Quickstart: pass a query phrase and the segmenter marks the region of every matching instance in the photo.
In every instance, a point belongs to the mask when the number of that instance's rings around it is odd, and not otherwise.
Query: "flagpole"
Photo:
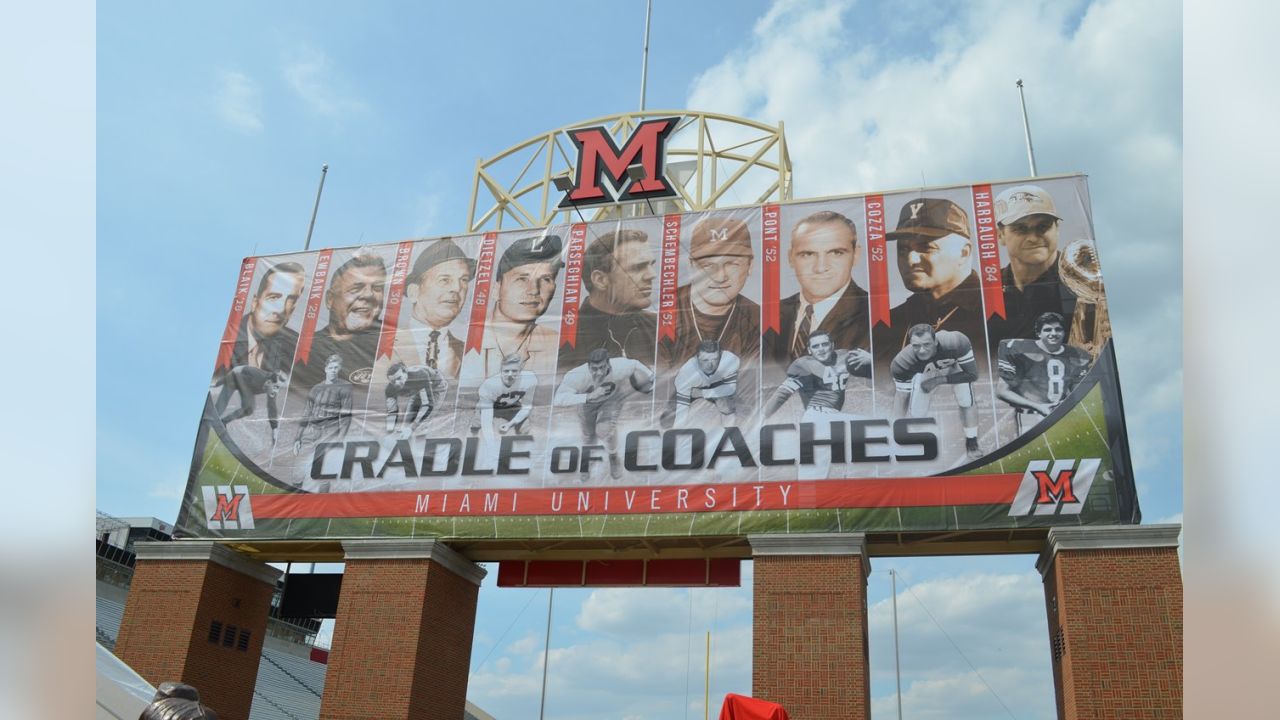
[[[1028,116],[1023,88],[1023,81],[1019,78],[1016,82],[1019,94],[1024,126],[1025,138],[1031,175],[1033,177],[1037,176],[1037,171],[1033,148]]]
[[[325,179],[327,173],[328,167],[327,163],[322,165],[321,176],[307,234],[304,246],[304,252],[308,250],[311,240]]]
[[[897,699],[897,712],[898,720],[902,720],[901,689],[901,679],[899,649],[898,624],[898,619],[896,599],[896,571],[890,568],[890,573],[892,584],[892,597],[895,658],[895,667],[897,686],[896,701]]]
[[[647,63],[649,44],[650,25],[652,5],[652,0],[647,0],[646,7],[646,17],[644,39],[644,43],[642,55],[642,71],[639,109],[643,112],[645,108],[646,100],[647,76]]]
[[[544,663],[540,704],[539,720],[543,720],[545,708],[545,701],[547,677],[547,672],[549,664],[549,643],[551,631],[552,609],[554,594],[554,586],[549,591],[547,618],[546,630],[544,648]]]
[[[706,655],[704,679],[704,720],[709,720],[709,682],[710,662],[711,634],[709,630],[706,633]]]

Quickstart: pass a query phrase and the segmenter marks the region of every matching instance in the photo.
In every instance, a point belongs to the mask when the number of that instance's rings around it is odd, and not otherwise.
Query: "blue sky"
[[[331,165],[312,247],[384,242],[462,231],[475,161],[556,126],[637,106],[644,2],[627,2],[497,3],[113,3],[98,7],[97,507],[114,515],[175,518],[205,391],[241,257],[301,249],[322,162]],[[1041,173],[1089,172],[1145,520],[1181,518],[1181,17],[1165,4],[1109,1],[951,4],[844,2],[676,2],[655,1],[647,107],[700,109],[787,123],[798,197],[857,192],[1024,176],[1027,171],[1014,79],[1025,79]],[[1003,717],[986,683],[1022,718],[1053,716],[1042,594],[1031,557],[933,560],[878,559],[870,579],[875,717],[892,717],[892,655],[887,620],[890,566],[900,569],[916,594],[899,589],[904,641],[904,706],[914,717]],[[550,718],[647,718],[701,715],[702,631],[714,628],[712,710],[726,691],[750,693],[750,582],[740,590],[557,592],[548,710]],[[504,719],[524,716],[537,698],[545,592],[524,609],[532,591],[496,591],[488,581],[482,592],[473,662],[472,700]],[[936,617],[980,672],[980,679],[928,616]]]

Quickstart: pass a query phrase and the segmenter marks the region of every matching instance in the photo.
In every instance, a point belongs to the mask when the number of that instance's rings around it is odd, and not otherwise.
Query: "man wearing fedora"
[[[457,379],[464,348],[464,342],[452,334],[449,328],[466,305],[476,265],[452,239],[444,238],[431,243],[416,259],[407,282],[405,296],[410,306],[409,318],[396,333],[391,360],[409,366],[425,365],[437,371],[447,379]]]

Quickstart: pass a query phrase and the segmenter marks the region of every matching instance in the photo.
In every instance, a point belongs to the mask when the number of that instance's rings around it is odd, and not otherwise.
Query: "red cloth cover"
[[[730,693],[726,695],[718,720],[789,720],[789,716],[782,706],[772,702]]]

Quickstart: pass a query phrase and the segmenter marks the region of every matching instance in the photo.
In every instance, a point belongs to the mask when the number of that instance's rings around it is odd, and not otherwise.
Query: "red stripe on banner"
[[[888,262],[885,232],[885,211],[883,195],[872,195],[864,198],[867,234],[869,281],[870,285],[869,294],[871,309],[871,323],[873,327],[880,323],[887,327],[891,326],[888,269]]]
[[[673,214],[664,216],[660,281],[659,340],[675,341],[677,325],[677,296],[681,223],[681,215]]]
[[[497,233],[490,232],[484,235],[477,261],[475,288],[473,295],[473,305],[465,351],[479,351],[482,344],[492,277]]]
[[[575,348],[582,286],[581,277],[584,249],[587,231],[585,224],[576,224],[571,227],[569,238],[569,246],[566,254],[565,275],[562,308],[562,317],[560,339],[562,347]]]
[[[1002,286],[997,233],[991,185],[974,185],[972,189],[974,214],[977,230],[978,254],[980,265],[980,276],[985,306],[988,318],[995,317],[1006,318],[1006,313]]]
[[[218,371],[230,368],[234,352],[234,348],[239,329],[252,287],[252,281],[257,259],[251,257],[243,259],[242,266],[237,282],[236,290],[219,351],[216,367]]]
[[[763,307],[762,332],[772,331],[780,334],[779,306],[780,298],[780,211],[779,205],[765,205],[762,209],[763,284]]]
[[[387,304],[378,349],[377,358],[390,357],[392,350],[397,329],[403,295],[410,263],[413,241],[405,241],[398,245],[396,254],[392,269],[391,283],[387,298]]]
[[[494,516],[674,513],[794,509],[918,507],[1006,504],[1012,502],[1023,473],[1004,474],[691,485],[682,486],[555,489],[438,490],[419,492],[391,492],[253,495],[252,504],[255,517],[278,519],[436,516]]]
[[[318,255],[316,268],[308,295],[302,330],[300,334],[297,350],[297,361],[301,363],[307,363],[321,306],[324,296],[324,289],[330,270],[332,250],[324,249]]]

